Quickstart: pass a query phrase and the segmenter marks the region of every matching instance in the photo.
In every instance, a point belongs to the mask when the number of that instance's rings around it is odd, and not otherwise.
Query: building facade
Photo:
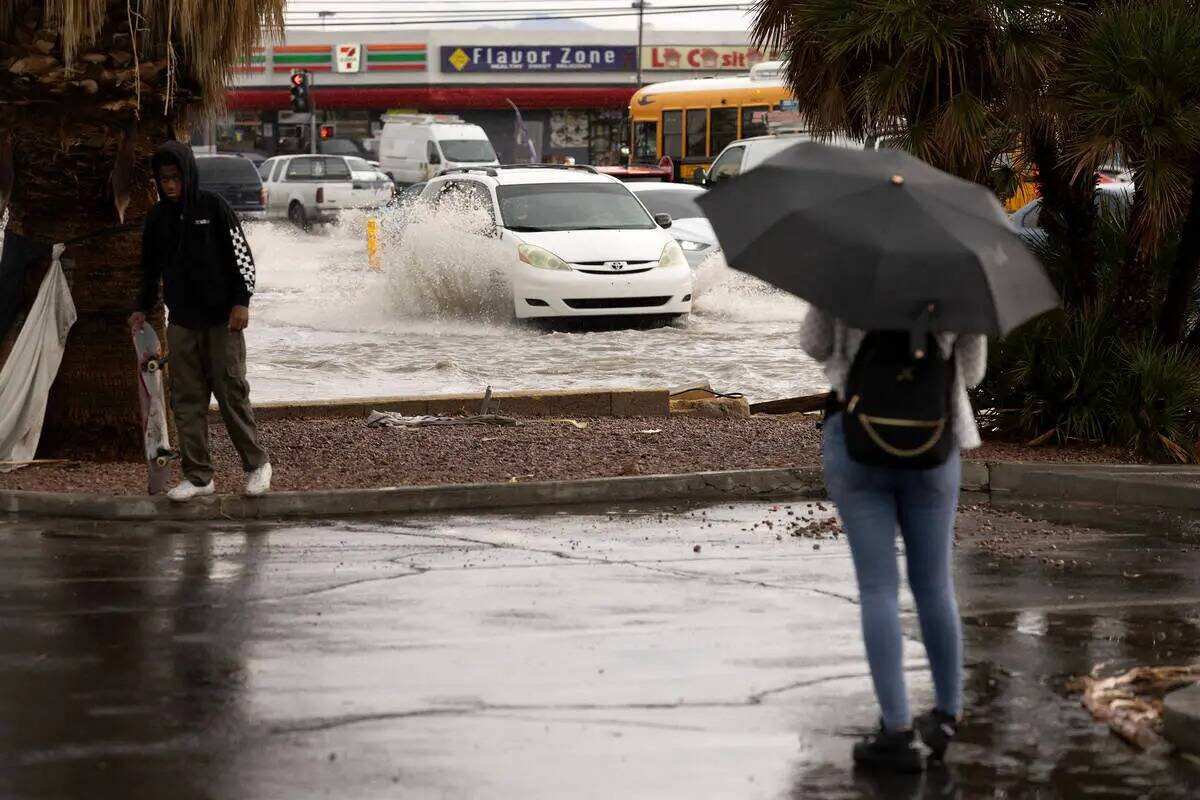
[[[252,150],[265,154],[309,150],[311,118],[290,112],[289,77],[294,70],[310,70],[318,123],[336,138],[363,142],[379,134],[382,115],[391,112],[453,113],[486,129],[502,161],[529,161],[531,141],[538,160],[606,164],[624,163],[620,148],[628,142],[628,102],[638,87],[639,60],[643,83],[742,73],[768,56],[747,43],[745,33],[647,31],[640,54],[630,31],[574,30],[401,30],[389,31],[288,32],[286,41],[260,48],[235,68],[225,114],[203,126],[193,137],[224,150]]]

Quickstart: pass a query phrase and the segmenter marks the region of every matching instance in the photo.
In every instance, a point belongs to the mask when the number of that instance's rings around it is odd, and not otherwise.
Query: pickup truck
[[[276,157],[265,161],[260,170],[266,192],[266,218],[271,219],[286,219],[306,231],[313,225],[335,221],[339,212],[365,205],[356,195],[352,171],[344,156],[293,155]]]

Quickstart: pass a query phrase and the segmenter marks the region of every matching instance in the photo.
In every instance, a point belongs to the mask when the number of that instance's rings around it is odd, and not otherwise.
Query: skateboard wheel
[[[146,362],[146,371],[153,373],[158,371],[160,369],[160,365],[159,361],[155,359],[151,359]]]

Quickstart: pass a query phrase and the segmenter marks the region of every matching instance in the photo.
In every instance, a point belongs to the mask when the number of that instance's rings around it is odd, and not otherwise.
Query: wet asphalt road
[[[1090,719],[1065,684],[1103,662],[1110,668],[1200,660],[1200,539],[1194,525],[1153,515],[1138,517],[1074,510],[1112,529],[1063,541],[1059,557],[1093,565],[1059,570],[1036,559],[1001,560],[969,538],[960,543],[957,562],[967,641],[969,723],[948,769],[912,780],[855,776],[849,768],[849,747],[876,714],[862,655],[851,568],[844,541],[792,538],[782,528],[788,508],[743,504],[674,510],[603,509],[566,514],[449,516],[300,525],[144,526],[0,521],[0,798],[167,799],[382,798],[1200,798],[1200,767],[1135,753]],[[910,687],[920,708],[931,697],[914,620],[910,618]]]

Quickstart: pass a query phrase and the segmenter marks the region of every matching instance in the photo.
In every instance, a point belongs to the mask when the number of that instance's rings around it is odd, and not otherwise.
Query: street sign
[[[338,73],[357,73],[361,71],[362,57],[362,49],[360,44],[339,44],[336,48],[336,69]]]

